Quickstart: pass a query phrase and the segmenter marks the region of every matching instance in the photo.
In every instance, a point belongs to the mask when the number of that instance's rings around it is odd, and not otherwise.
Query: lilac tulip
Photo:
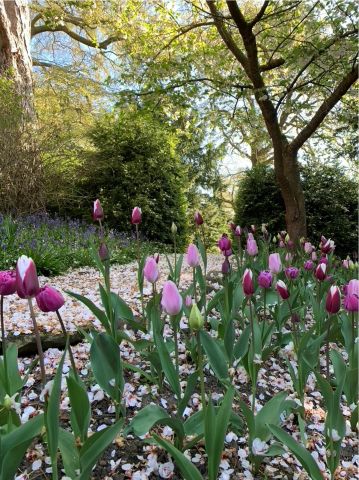
[[[256,241],[253,239],[248,238],[247,241],[247,248],[246,248],[248,255],[253,256],[257,255],[258,253],[258,247]]]
[[[147,257],[146,262],[143,270],[144,276],[148,282],[153,284],[157,282],[159,275],[158,265],[155,258],[153,257]]]
[[[358,295],[354,294],[350,294],[350,295],[347,294],[344,298],[343,304],[345,309],[349,312],[358,312],[359,308],[359,299]]]
[[[169,280],[170,281],[166,281],[163,287],[161,303],[162,307],[168,315],[175,316],[181,311],[182,307],[182,298],[179,292],[175,283]]]
[[[314,266],[314,262],[312,260],[308,260],[304,262],[304,269],[308,271],[309,271],[313,270]]]
[[[197,245],[191,244],[188,246],[187,253],[187,262],[190,267],[194,268],[198,266],[199,266],[200,260],[200,258],[198,250],[196,246]]]
[[[278,253],[273,253],[269,255],[268,263],[269,265],[269,269],[272,274],[277,274],[282,270],[282,266],[280,257]]]
[[[271,287],[272,283],[272,274],[268,271],[261,271],[258,276],[258,285],[262,288],[267,289]]]
[[[285,269],[285,273],[286,277],[290,280],[294,280],[298,277],[299,273],[299,269],[295,267],[291,266],[290,266]]]
[[[305,242],[304,245],[304,249],[305,253],[309,255],[313,252],[314,248],[312,244],[309,242]]]

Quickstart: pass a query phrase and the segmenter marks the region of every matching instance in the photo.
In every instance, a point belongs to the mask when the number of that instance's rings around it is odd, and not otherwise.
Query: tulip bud
[[[319,261],[319,264],[323,263],[327,265],[328,265],[328,258],[326,256],[322,256]]]
[[[31,298],[37,295],[40,289],[37,275],[36,268],[34,261],[30,258],[24,255],[22,255],[18,260],[16,270],[16,282],[17,292],[20,298]]]
[[[46,286],[41,288],[39,292],[36,296],[36,301],[38,306],[41,311],[46,312],[55,312],[61,308],[64,305],[65,301],[62,295],[59,291],[54,288],[50,286]]]
[[[148,282],[152,283],[152,284],[157,282],[159,276],[159,272],[157,263],[154,257],[148,257],[146,260],[145,265],[143,270],[144,276]]]
[[[226,257],[222,265],[222,273],[223,275],[227,275],[230,271],[231,268],[230,263],[228,259],[228,257]]]
[[[306,238],[302,237],[300,239],[300,245],[305,246],[303,245],[307,242],[305,242],[305,239]]]
[[[169,280],[165,282],[163,287],[161,303],[162,307],[168,315],[172,316],[176,315],[181,311],[182,307],[182,298],[178,291],[177,287],[174,282]]]
[[[248,237],[247,244],[247,248],[246,248],[248,255],[253,256],[257,255],[258,253],[258,247],[256,241],[249,238]]]
[[[192,330],[197,331],[203,328],[204,322],[203,316],[201,314],[196,303],[195,302],[192,306],[189,318],[189,325]]]
[[[277,239],[276,236],[273,236],[272,241],[275,245],[277,243]]]
[[[284,248],[285,246],[285,244],[283,240],[280,240],[279,242],[279,246],[280,248]]]
[[[234,234],[236,237],[240,237],[242,233],[241,227],[239,226],[238,225],[235,229]]]
[[[193,303],[192,301],[192,297],[189,295],[187,295],[185,299],[185,305],[188,309],[189,308],[191,307]]]
[[[343,260],[342,264],[345,269],[352,269],[352,268],[354,264],[352,260],[351,260],[349,256],[346,256],[348,257],[344,260]]]
[[[92,216],[94,221],[99,221],[103,219],[104,218],[104,214],[103,209],[101,205],[100,200],[97,199],[94,203]]]
[[[309,254],[308,255],[312,253],[314,249],[313,245],[309,242],[305,242],[304,245],[304,249],[305,253]]]
[[[196,212],[194,216],[194,220],[196,225],[199,226],[203,224],[204,222],[202,215],[198,212]]]
[[[281,271],[282,267],[281,261],[280,257],[278,253],[273,253],[269,255],[268,263],[269,265],[269,269],[272,274],[277,274]]]
[[[105,243],[103,242],[101,242],[98,252],[99,257],[102,262],[104,262],[108,260],[109,258],[109,252],[107,247]]]
[[[338,287],[336,286],[331,286],[328,292],[326,300],[326,309],[329,314],[335,314],[339,311],[340,307],[340,292]]]
[[[314,275],[318,281],[324,281],[326,278],[326,269],[327,267],[325,263],[320,263],[315,270]]]
[[[177,227],[175,223],[173,222],[172,221],[171,229],[172,235],[176,235],[177,231]]]
[[[285,256],[285,261],[288,263],[292,262],[293,258],[293,255],[292,254],[288,252]]]
[[[279,294],[283,300],[285,300],[289,298],[290,294],[286,285],[282,280],[278,280],[276,285],[276,289]]]
[[[264,222],[261,226],[261,230],[264,235],[268,234],[268,232],[266,228],[267,224],[264,224]]]
[[[258,285],[262,288],[267,289],[271,287],[272,283],[272,274],[268,271],[261,271],[258,276]]]
[[[322,253],[324,254],[328,254],[334,250],[335,248],[335,242],[330,239],[324,242],[322,241],[320,245]]]
[[[199,266],[200,260],[199,253],[197,248],[196,245],[192,244],[191,243],[188,247],[187,252],[187,262],[190,267],[194,268],[198,266]]]
[[[286,277],[290,280],[293,280],[297,278],[299,274],[299,269],[295,267],[290,266],[285,269],[285,273]]]
[[[142,212],[140,208],[139,207],[135,207],[132,212],[131,221],[132,224],[137,225],[141,223],[142,221]]]
[[[242,281],[242,285],[243,291],[246,296],[252,296],[254,292],[253,275],[251,270],[247,268],[244,273]]]
[[[16,291],[16,272],[14,271],[1,271],[0,274],[0,295],[3,296],[11,295],[15,293]]]
[[[313,270],[314,266],[314,265],[313,261],[309,260],[308,260],[304,262],[304,269],[308,271],[309,271]]]
[[[284,239],[285,243],[289,243],[287,242],[291,239],[290,238],[288,233],[286,234]]]

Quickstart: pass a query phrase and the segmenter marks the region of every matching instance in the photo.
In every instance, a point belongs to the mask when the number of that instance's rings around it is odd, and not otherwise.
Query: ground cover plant
[[[137,206],[133,211],[131,221],[136,234],[135,242],[138,307],[136,312],[113,288],[110,245],[104,229],[104,213],[98,200],[94,203],[93,218],[96,226],[97,246],[90,251],[102,279],[98,285],[100,302],[67,288],[62,293],[50,285],[40,285],[34,260],[21,254],[15,271],[4,271],[0,273],[2,352],[0,362],[0,477],[4,479],[22,478],[182,478],[186,479],[273,478],[351,478],[356,475],[355,458],[357,419],[358,361],[357,324],[359,293],[356,264],[348,258],[343,261],[335,257],[335,242],[322,236],[317,247],[304,239],[296,246],[285,232],[270,234],[265,227],[244,229],[232,223],[219,240],[220,271],[210,271],[203,217],[197,212],[194,221],[195,236],[184,255],[175,248],[174,255],[168,256],[166,271],[155,252],[150,256],[142,250],[141,236],[142,212]],[[27,302],[38,351],[35,361],[18,359],[17,348],[7,337],[4,305],[16,295]],[[95,318],[90,329],[83,332],[86,342],[72,348],[64,315],[65,296],[89,309]],[[66,344],[64,352],[52,352],[52,371],[48,352],[44,354],[35,305],[43,314],[54,312]],[[172,232],[175,245],[177,227],[173,223]]]

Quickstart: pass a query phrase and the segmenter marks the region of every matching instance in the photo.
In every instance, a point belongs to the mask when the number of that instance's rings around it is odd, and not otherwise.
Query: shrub
[[[336,251],[341,255],[351,254],[357,250],[357,218],[358,214],[357,199],[357,186],[355,181],[348,177],[339,165],[309,164],[301,166],[301,175],[305,198],[307,219],[308,237],[316,243],[322,234],[335,240],[337,247]],[[267,223],[270,231],[274,232],[285,229],[284,204],[275,177],[274,170],[270,167],[260,165],[246,172],[240,183],[236,199],[235,222],[244,225]]]

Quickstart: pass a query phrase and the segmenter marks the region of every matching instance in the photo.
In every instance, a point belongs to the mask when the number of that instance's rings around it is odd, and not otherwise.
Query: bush
[[[322,234],[335,240],[337,247],[336,251],[341,255],[353,254],[357,249],[357,218],[358,214],[357,199],[357,187],[356,182],[348,177],[339,165],[311,164],[301,166],[301,175],[305,198],[307,219],[308,237],[316,244]],[[285,229],[285,207],[275,177],[274,170],[270,167],[260,165],[246,172],[240,183],[236,199],[235,222],[241,225],[245,225],[267,223],[270,231],[274,232]]]
[[[90,212],[91,206],[90,199],[100,198],[106,215],[106,224],[121,231],[131,232],[130,220],[133,207],[138,206],[142,209],[143,219],[140,229],[147,239],[167,243],[172,243],[171,225],[174,221],[178,228],[179,245],[183,245],[186,238],[186,212],[187,208],[186,191],[186,170],[176,152],[176,138],[162,125],[149,114],[128,109],[117,114],[107,114],[100,119],[91,133],[91,138],[96,150],[90,156],[86,163],[83,175],[85,179],[82,186],[87,203],[82,209]]]

